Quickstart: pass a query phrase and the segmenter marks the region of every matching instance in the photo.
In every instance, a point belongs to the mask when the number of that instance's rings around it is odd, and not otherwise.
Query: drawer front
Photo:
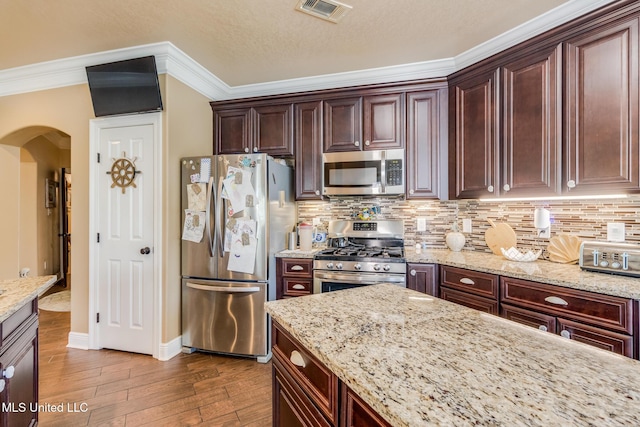
[[[481,296],[498,300],[499,279],[497,275],[473,271],[447,266],[441,266],[441,286],[445,286],[461,290]]]
[[[336,376],[319,361],[305,350],[297,341],[285,332],[274,321],[273,336],[273,355],[311,399],[331,423],[337,424],[338,408],[338,381]]]
[[[5,345],[17,336],[20,335],[20,331],[34,318],[37,316],[37,299],[34,299],[20,308],[3,322],[0,324],[1,332],[1,344]]]
[[[502,302],[543,312],[547,314],[556,315],[629,334],[633,333],[633,318],[632,300],[544,284],[505,277],[501,277],[501,288]]]
[[[284,290],[284,296],[299,296],[308,295],[312,293],[312,279],[285,278],[283,278]]]
[[[509,320],[517,322],[534,328],[552,333],[555,333],[557,326],[556,317],[533,311],[517,307],[511,306],[507,304],[501,304],[501,316]]]
[[[586,344],[629,357],[633,357],[633,339],[631,336],[622,334],[564,319],[558,318],[558,329],[561,336]]]
[[[440,298],[452,302],[477,310],[495,315],[499,314],[498,303],[496,300],[485,298],[445,287],[440,287]]]
[[[313,263],[313,259],[283,259],[283,265],[284,275],[291,276],[302,276],[312,278]]]

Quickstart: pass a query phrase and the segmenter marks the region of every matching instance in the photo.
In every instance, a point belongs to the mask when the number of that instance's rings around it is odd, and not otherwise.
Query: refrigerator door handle
[[[224,225],[221,224],[224,218],[223,205],[222,195],[223,187],[223,180],[222,176],[219,180],[218,193],[216,200],[215,212],[216,218],[215,217],[216,227],[216,236],[219,240],[219,247],[220,251],[219,254],[220,258],[224,258],[224,238],[223,231],[226,227],[226,224]],[[219,213],[222,212],[222,215]]]
[[[205,216],[205,222],[209,244],[210,256],[213,257],[214,255],[214,248],[216,243],[215,238],[215,233],[212,237],[212,231],[210,218],[211,216],[210,208],[211,210],[211,204],[212,196],[215,201],[215,188],[213,182],[213,177],[210,177],[208,185],[209,185],[207,195],[206,209]]]
[[[231,287],[215,286],[201,285],[188,282],[187,281],[186,286],[193,289],[209,291],[213,292],[234,293],[254,293],[260,291],[260,287]]]

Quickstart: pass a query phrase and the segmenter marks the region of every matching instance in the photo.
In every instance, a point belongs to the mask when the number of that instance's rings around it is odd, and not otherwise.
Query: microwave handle
[[[386,193],[386,151],[382,150],[381,153],[381,193],[384,194]]]

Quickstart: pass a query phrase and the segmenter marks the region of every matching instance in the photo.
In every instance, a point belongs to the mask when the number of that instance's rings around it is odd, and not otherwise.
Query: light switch
[[[422,217],[418,217],[420,218],[417,218],[417,231],[426,231],[426,218]]]

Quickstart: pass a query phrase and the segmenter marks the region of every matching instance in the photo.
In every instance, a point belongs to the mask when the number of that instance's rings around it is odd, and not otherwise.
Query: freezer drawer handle
[[[260,287],[235,287],[213,286],[196,284],[187,282],[186,286],[193,289],[209,291],[213,292],[236,293],[252,293],[260,291]]]
[[[290,360],[294,365],[303,368],[307,367],[303,357],[302,356],[298,351],[294,350],[291,353]]]

